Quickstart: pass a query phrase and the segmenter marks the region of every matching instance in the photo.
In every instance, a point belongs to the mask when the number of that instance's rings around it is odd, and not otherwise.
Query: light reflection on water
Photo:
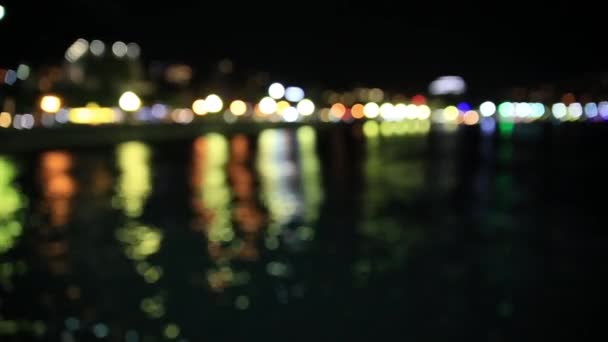
[[[493,146],[491,141],[483,140],[483,159],[477,160],[472,145],[452,139],[428,140],[423,136],[402,136],[391,132],[401,127],[365,127],[347,131],[335,130],[325,134],[307,126],[294,129],[271,129],[249,134],[210,133],[166,147],[133,140],[105,149],[42,152],[29,157],[0,156],[0,336],[43,337],[50,341],[88,340],[94,338],[135,341],[203,340],[207,337],[248,337],[300,329],[305,322],[313,322],[317,332],[328,330],[340,341],[340,324],[350,324],[352,337],[367,327],[363,322],[390,329],[392,319],[408,317],[413,336],[443,336],[417,326],[440,326],[451,336],[480,337],[467,332],[475,327],[492,336],[508,336],[505,326],[517,311],[517,292],[541,282],[534,274],[540,264],[523,237],[529,234],[531,217],[515,214],[519,181],[511,167],[517,155],[512,145]],[[475,286],[476,295],[471,298],[470,287]],[[487,317],[493,322],[478,323]]]
[[[18,172],[17,167],[14,161],[7,157],[0,156],[0,255],[11,249],[22,234],[23,230],[23,224],[18,215],[25,205],[25,198],[14,182]]]

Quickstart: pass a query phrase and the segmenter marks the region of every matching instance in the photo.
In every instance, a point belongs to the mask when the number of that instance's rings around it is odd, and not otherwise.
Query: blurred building
[[[88,41],[84,39],[78,39],[65,51],[65,60],[60,69],[60,75],[51,86],[41,84],[40,92],[55,91],[64,95],[66,103],[72,106],[78,106],[86,104],[85,102],[95,102],[105,106],[115,106],[120,95],[126,91],[132,91],[142,96],[152,95],[156,87],[149,80],[146,74],[144,66],[140,58],[141,49],[137,43],[111,42],[103,42],[99,40]]]

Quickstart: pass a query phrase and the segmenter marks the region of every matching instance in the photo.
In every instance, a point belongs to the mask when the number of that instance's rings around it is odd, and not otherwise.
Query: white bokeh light
[[[138,110],[141,106],[141,101],[139,97],[134,93],[130,91],[126,91],[128,92],[123,93],[119,99],[119,106],[122,110],[126,111],[130,111],[132,112]]]
[[[116,41],[112,46],[112,51],[115,56],[120,58],[124,57],[127,53],[128,47],[127,49],[127,45],[124,42],[120,41]]]
[[[93,40],[90,44],[89,48],[91,53],[95,56],[100,56],[104,53],[105,49],[105,45],[102,41],[98,40]]]
[[[489,101],[486,101],[481,104],[479,108],[481,115],[485,117],[489,117],[495,114],[496,112],[496,106],[493,102]]]
[[[282,115],[284,120],[288,122],[294,122],[298,120],[299,116],[297,109],[292,106],[290,106],[283,111]]]
[[[276,100],[281,99],[285,94],[285,88],[282,84],[277,82],[270,85],[268,89],[268,95],[272,98]]]
[[[258,107],[261,113],[268,115],[275,113],[277,109],[277,104],[275,100],[273,98],[269,97],[263,97],[259,103]]]
[[[292,102],[296,102],[301,101],[304,97],[305,95],[303,89],[299,87],[287,87],[285,91],[285,97],[288,101]]]

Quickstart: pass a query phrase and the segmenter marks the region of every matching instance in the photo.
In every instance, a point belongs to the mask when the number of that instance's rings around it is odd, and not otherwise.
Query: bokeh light
[[[40,104],[40,108],[45,112],[50,113],[55,113],[59,111],[61,107],[62,102],[60,98],[56,96],[52,95],[46,95],[41,98]]]
[[[514,116],[515,112],[515,106],[513,103],[509,102],[502,102],[498,107],[498,111],[501,117],[506,118],[510,118]]]
[[[379,102],[383,101],[384,97],[384,93],[381,89],[377,88],[372,88],[368,93],[368,97],[369,101],[374,102]]]
[[[487,117],[489,117],[495,114],[496,110],[496,106],[493,102],[489,101],[485,101],[480,105],[479,110],[482,116]]]
[[[444,110],[443,112],[443,116],[444,120],[449,121],[454,121],[458,118],[459,112],[457,107],[453,106],[447,106]]]
[[[132,43],[134,42],[127,44],[127,51],[126,53],[129,58],[134,59],[135,59],[139,57],[141,52],[141,49],[137,43]]]
[[[290,107],[290,105],[288,101],[282,100],[283,101],[279,101],[276,106],[276,110],[277,114],[282,115],[286,109]]]
[[[573,102],[568,105],[568,110],[569,118],[573,120],[577,120],[578,119],[582,116],[583,112],[583,108],[581,104],[577,102]]]
[[[417,118],[418,112],[417,105],[413,104],[408,104],[410,105],[407,105],[404,111],[405,117],[407,119],[413,119]]]
[[[239,116],[245,114],[247,110],[247,104],[244,102],[240,100],[234,100],[230,105],[230,110],[234,115]]]
[[[205,102],[204,103],[206,111],[210,113],[217,113],[221,111],[223,107],[223,102],[221,98],[218,95],[214,94],[210,94],[205,98]]]
[[[423,104],[416,107],[416,116],[418,119],[425,120],[429,119],[431,114],[431,111],[429,106]]]
[[[79,59],[87,52],[89,48],[89,44],[87,40],[80,38],[73,43],[67,50],[65,54],[65,58],[68,62],[73,63]]]
[[[276,100],[281,99],[285,94],[285,88],[282,84],[277,82],[270,85],[268,89],[268,95],[272,98]]]
[[[356,103],[350,110],[350,114],[356,119],[360,119],[364,117],[365,116],[363,113],[363,105],[359,103]]]
[[[298,120],[299,116],[299,114],[296,108],[292,106],[290,106],[283,110],[282,113],[283,119],[288,122],[294,122]]]
[[[129,91],[127,91],[120,96],[119,101],[119,107],[123,110],[130,112],[132,112],[136,111],[140,108],[142,103],[141,102],[140,98],[133,92]]]
[[[468,110],[470,111],[465,112],[463,116],[463,122],[467,125],[474,125],[478,123],[479,121],[479,116],[477,112],[473,110]]]
[[[171,323],[166,326],[164,330],[164,335],[169,339],[174,339],[178,337],[180,333],[180,331],[179,327],[175,324]]]
[[[298,103],[296,108],[301,115],[306,116],[313,114],[315,107],[314,103],[310,100],[308,99],[304,99],[299,102]]]
[[[275,100],[271,97],[265,97],[260,100],[258,107],[261,113],[267,115],[274,114],[277,109],[277,104]]]
[[[289,87],[285,89],[285,97],[288,101],[292,102],[296,102],[301,101],[304,97],[304,92],[302,88],[298,87]]]
[[[545,113],[545,106],[541,103],[533,103],[531,104],[532,108],[532,114],[533,118],[538,119],[542,117]]]
[[[411,103],[415,105],[421,105],[426,104],[426,97],[420,94],[416,94],[418,95],[413,96],[411,100]]]
[[[486,117],[481,120],[480,126],[482,134],[489,136],[490,135],[494,134],[494,133],[496,129],[496,122],[494,118],[493,118]]]
[[[35,119],[33,115],[28,113],[21,115],[21,127],[25,129],[32,129],[35,123]]]
[[[463,112],[463,113],[468,111],[472,109],[471,105],[469,103],[465,102],[461,102],[455,107],[457,107],[459,111]]]
[[[393,104],[386,102],[381,105],[379,109],[381,117],[385,120],[394,120],[395,114],[395,109]]]
[[[375,118],[379,115],[380,111],[379,105],[373,102],[369,102],[364,106],[363,110],[365,117],[370,119]]]
[[[24,64],[20,64],[17,69],[17,78],[22,81],[28,79],[28,78],[30,75],[31,69],[28,65]]]
[[[576,101],[576,98],[574,94],[570,92],[563,94],[562,99],[561,97],[562,103],[563,103],[567,106]]]
[[[598,114],[598,107],[596,103],[590,102],[591,103],[586,103],[584,109],[585,115],[589,118],[593,118],[597,116]]]
[[[608,101],[603,101],[598,104],[598,112],[602,118],[606,119],[607,117],[608,119]]]
[[[402,120],[406,118],[407,118],[408,112],[407,106],[403,103],[398,103],[400,104],[395,105],[394,109],[395,113],[396,120]]]
[[[119,58],[120,58],[124,57],[127,53],[128,49],[126,44],[125,43],[121,41],[116,41],[112,46],[112,51],[115,56]]]
[[[198,99],[193,102],[192,107],[193,112],[198,115],[203,115],[207,114],[207,112],[204,99]]]
[[[98,40],[93,40],[90,44],[89,48],[91,52],[94,56],[100,56],[104,53],[105,49],[105,45],[102,41]]]
[[[12,85],[18,80],[16,71],[10,69],[6,71],[4,79],[4,83],[5,83],[8,85]]]
[[[330,109],[330,114],[334,117],[338,119],[341,119],[344,115],[346,112],[346,108],[343,104],[339,103],[335,103]]]
[[[567,108],[565,104],[563,103],[556,103],[552,105],[552,109],[551,110],[553,115],[556,119],[560,119],[564,118],[567,114]]]
[[[519,118],[528,118],[532,116],[533,112],[533,110],[530,104],[525,102],[521,102],[519,103],[515,103],[515,116]]]
[[[466,90],[466,85],[462,77],[458,76],[443,76],[438,78],[431,83],[429,87],[429,92],[433,95],[446,95],[448,94],[459,95],[463,94]]]
[[[0,127],[5,128],[7,128],[11,126],[12,120],[11,114],[7,112],[1,112],[0,115]]]
[[[379,134],[380,129],[378,123],[375,121],[366,121],[363,125],[363,131],[366,137],[370,138],[377,137]]]

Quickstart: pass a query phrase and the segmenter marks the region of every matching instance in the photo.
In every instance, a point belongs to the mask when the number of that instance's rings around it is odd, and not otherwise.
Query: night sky
[[[599,52],[607,43],[601,39],[601,14],[588,7],[557,2],[546,8],[532,8],[513,2],[496,2],[473,6],[452,2],[448,5],[426,1],[412,5],[394,1],[374,1],[364,4],[356,4],[347,1],[325,2],[240,3],[232,1],[192,4],[181,0],[143,6],[114,0],[90,1],[3,1],[8,16],[1,23],[0,38],[4,46],[0,61],[8,65],[24,61],[35,64],[54,63],[61,59],[66,47],[77,38],[134,41],[142,46],[143,58],[147,61],[187,62],[203,70],[210,68],[222,58],[231,58],[241,71],[266,71],[292,82],[321,83],[329,87],[348,87],[358,84],[397,88],[405,82],[423,85],[438,76],[449,74],[461,75],[475,87],[495,87],[507,85],[531,85],[565,79],[576,79],[582,72],[607,71],[605,60]]]

